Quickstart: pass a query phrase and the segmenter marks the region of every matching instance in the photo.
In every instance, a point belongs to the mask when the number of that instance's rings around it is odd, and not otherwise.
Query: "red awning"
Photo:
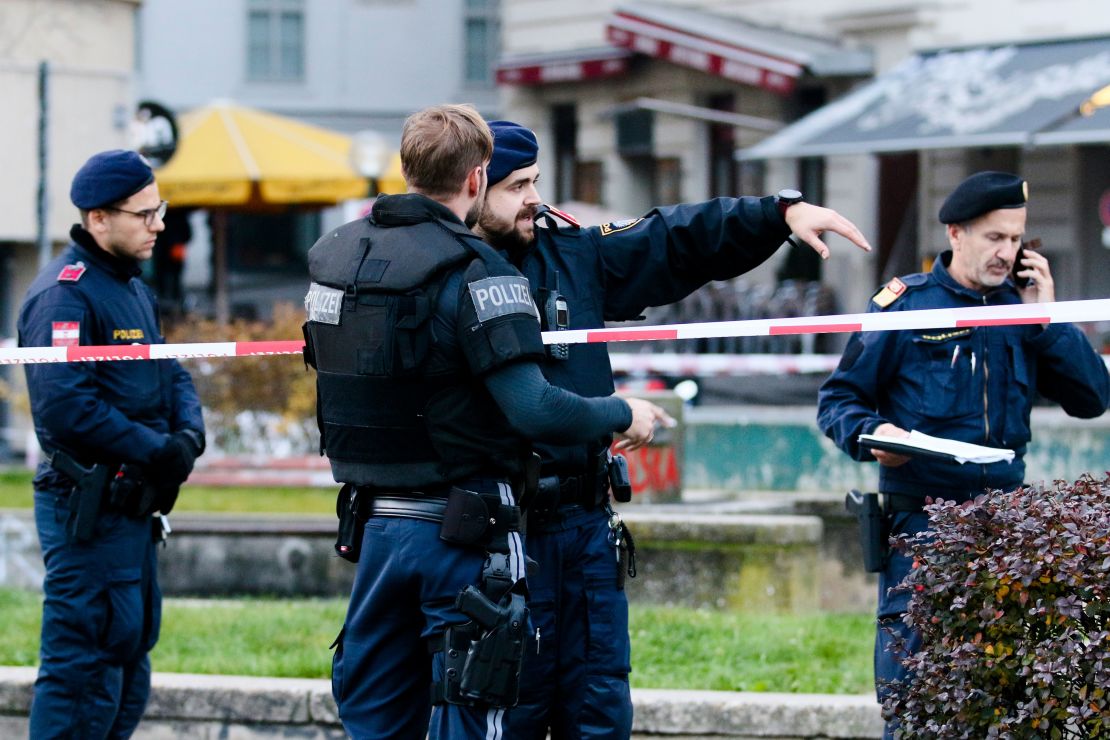
[[[575,82],[620,76],[627,72],[632,52],[625,49],[606,47],[602,48],[573,50],[544,55],[510,57],[502,60],[496,71],[496,80],[498,84],[535,85],[562,82]]]
[[[792,93],[797,78],[803,73],[803,63],[760,51],[740,44],[726,34],[710,34],[692,26],[663,20],[657,14],[619,7],[606,25],[607,40],[615,46],[745,84],[751,85],[784,95]]]

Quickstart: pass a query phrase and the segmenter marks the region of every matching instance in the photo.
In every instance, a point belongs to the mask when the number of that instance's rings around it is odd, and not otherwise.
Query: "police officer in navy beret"
[[[309,251],[307,356],[316,368],[321,441],[340,489],[338,554],[359,564],[344,625],[335,645],[331,685],[347,734],[360,740],[508,738],[502,717],[515,703],[527,623],[524,553],[517,502],[531,489],[531,439],[571,443],[620,432],[635,447],[648,442],[655,422],[669,418],[658,406],[639,399],[583,398],[547,383],[538,367],[544,348],[528,282],[507,260],[469,231],[482,206],[493,137],[473,106],[445,105],[421,110],[405,120],[400,152],[408,193],[378,197],[369,215],[326,233]]]
[[[917,533],[928,528],[928,516],[921,511],[926,496],[965,502],[988,489],[1013,490],[1024,483],[1024,456],[1030,437],[1030,409],[1037,394],[1058,403],[1070,415],[1087,419],[1102,415],[1110,401],[1110,379],[1105,365],[1082,332],[1072,324],[1035,325],[857,333],[851,337],[839,365],[819,391],[818,423],[824,433],[855,460],[879,462],[879,486],[892,535]],[[931,271],[893,279],[870,300],[869,312],[1054,302],[1054,282],[1045,254],[1021,247],[1026,225],[1028,186],[1022,178],[1008,172],[978,172],[957,185],[938,211],[951,248],[936,258]],[[888,552],[880,573],[875,677],[880,699],[887,693],[883,683],[905,679],[908,673],[891,647],[899,639],[906,639],[906,655],[917,651],[921,638],[901,622],[911,596],[904,591],[889,591],[908,574],[912,559],[898,552]],[[963,464],[869,448],[856,440],[861,433],[904,438],[911,431],[1015,451],[1013,463]],[[891,737],[896,725],[888,721],[886,735]]]
[[[205,442],[200,402],[188,372],[175,360],[112,362],[67,362],[25,365],[35,430],[45,458],[33,480],[35,517],[45,565],[40,662],[30,717],[31,738],[127,738],[141,719],[150,691],[150,652],[159,637],[161,605],[155,544],[164,539],[163,523]],[[18,318],[19,344],[25,347],[162,344],[154,293],[140,280],[140,262],[150,257],[166,211],[150,165],[134,151],[112,150],[93,155],[73,177],[70,195],[82,221],[71,228],[69,245],[38,274],[29,289]]]
[[[532,285],[544,330],[601,328],[608,321],[635,320],[645,308],[680,300],[709,281],[729,279],[757,267],[775,253],[792,232],[825,257],[829,251],[818,237],[824,230],[839,233],[865,249],[868,244],[855,226],[834,211],[805,203],[800,192],[788,190],[770,198],[725,198],[653,209],[643,217],[583,228],[570,216],[543,204],[537,190],[539,144],[532,130],[510,121],[493,121],[495,144],[489,171],[489,188],[477,233],[510,256]],[[548,732],[559,738],[628,738],[632,728],[632,709],[629,686],[630,648],[624,574],[630,571],[629,536],[611,510],[611,495],[623,496],[619,462],[608,458],[611,435],[602,433],[584,442],[538,445],[542,460],[539,491],[528,510],[528,552],[539,564],[537,576],[530,578],[533,630],[525,654],[520,705],[509,712],[505,737],[543,739]],[[607,396],[615,391],[607,348],[599,344],[555,345],[549,345],[542,367],[551,384],[590,396]]]

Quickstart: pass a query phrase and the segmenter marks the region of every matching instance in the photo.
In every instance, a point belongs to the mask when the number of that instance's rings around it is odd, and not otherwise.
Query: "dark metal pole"
[[[49,105],[48,101],[50,68],[49,62],[44,60],[39,65],[38,81],[39,111],[38,140],[38,181],[37,204],[37,230],[38,264],[40,270],[52,259],[51,246],[48,231],[49,202],[48,183],[48,123]]]

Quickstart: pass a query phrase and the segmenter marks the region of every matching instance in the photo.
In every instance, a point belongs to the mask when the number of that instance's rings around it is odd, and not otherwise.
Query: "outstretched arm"
[[[528,439],[556,444],[575,444],[618,432],[624,437],[626,449],[634,449],[651,441],[656,421],[665,424],[674,422],[659,406],[639,399],[624,400],[615,396],[592,398],[585,398],[550,384],[535,363],[519,362],[499,368],[484,377],[485,385],[515,430]]]

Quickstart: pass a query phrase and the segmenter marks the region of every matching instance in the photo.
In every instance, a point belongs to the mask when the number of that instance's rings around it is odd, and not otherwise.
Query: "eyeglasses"
[[[129,214],[135,216],[140,217],[144,220],[144,224],[148,227],[152,226],[155,218],[164,219],[168,206],[168,201],[162,200],[156,208],[149,209],[145,209],[138,211],[131,211],[119,208],[107,206],[103,207],[106,210],[114,211]]]

